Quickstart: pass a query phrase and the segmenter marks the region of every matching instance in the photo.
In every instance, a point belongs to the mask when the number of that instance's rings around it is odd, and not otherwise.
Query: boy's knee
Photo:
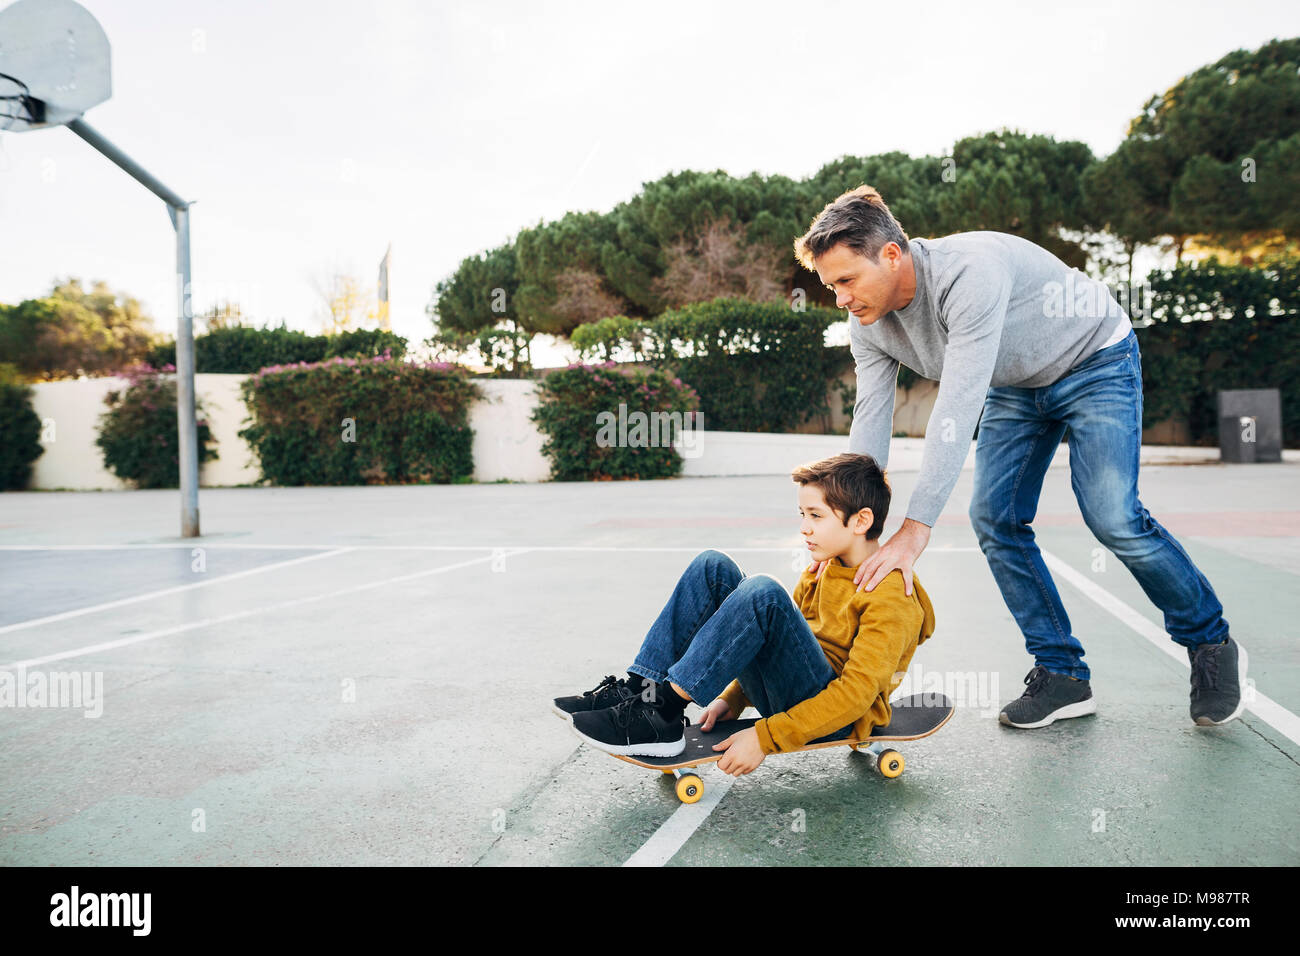
[[[747,576],[737,587],[737,591],[753,597],[758,597],[779,592],[784,596],[789,596],[779,580],[772,576],[764,573]]]
[[[738,576],[741,572],[735,561],[727,554],[719,550],[709,549],[698,554],[693,561],[695,565],[707,571],[715,571],[720,569],[733,570]]]

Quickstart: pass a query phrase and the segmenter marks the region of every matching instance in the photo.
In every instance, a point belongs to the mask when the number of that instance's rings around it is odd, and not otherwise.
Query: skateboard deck
[[[948,722],[955,710],[952,701],[942,694],[918,694],[891,702],[891,720],[888,725],[875,727],[870,737],[861,740],[849,738],[811,743],[799,749],[782,753],[795,753],[847,745],[856,750],[867,750],[881,774],[891,778],[902,774],[904,762],[900,754],[884,745],[889,742],[916,740],[932,735]],[[650,769],[676,774],[678,796],[686,803],[696,802],[704,790],[698,775],[682,772],[692,768],[718,761],[726,751],[713,751],[713,747],[733,734],[753,726],[761,717],[718,721],[710,731],[704,732],[697,723],[685,728],[685,751],[673,757],[657,757],[610,754],[620,760]]]

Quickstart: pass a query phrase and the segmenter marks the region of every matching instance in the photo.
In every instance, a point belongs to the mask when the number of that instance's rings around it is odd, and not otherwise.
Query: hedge
[[[551,461],[551,480],[563,481],[666,478],[678,475],[684,462],[671,443],[682,431],[705,427],[691,414],[699,410],[699,400],[693,389],[669,373],[646,366],[615,367],[613,361],[598,365],[576,364],[548,374],[537,383],[539,403],[531,417],[545,437],[542,451]]]
[[[1300,444],[1300,393],[1295,386],[1300,370],[1300,260],[1283,258],[1265,261],[1256,267],[1221,264],[1215,259],[1150,274],[1152,324],[1137,328],[1142,358],[1144,398],[1144,428],[1169,418],[1186,418],[1193,443],[1205,446],[1218,443],[1217,391],[1227,389],[1280,388],[1284,444],[1293,448]]]
[[[129,381],[122,391],[110,391],[103,397],[108,410],[101,415],[96,444],[102,451],[104,466],[118,477],[142,489],[175,488],[179,486],[179,446],[177,400],[177,387],[171,366],[160,371],[139,363],[118,373]],[[196,399],[196,428],[199,464],[218,458],[217,452],[207,446],[212,440],[201,402]]]
[[[468,408],[482,392],[460,369],[447,363],[412,364],[383,355],[367,359],[337,357],[320,362],[266,367],[243,382],[240,390],[249,412],[248,425],[239,432],[260,457],[261,481],[284,486],[437,483],[471,481],[473,468]]]
[[[372,358],[387,353],[400,360],[406,353],[408,340],[389,331],[367,329],[355,330],[334,335],[312,335],[285,327],[263,328],[236,325],[214,329],[194,338],[196,373],[219,373],[252,374],[265,367],[303,362],[317,362],[336,357]],[[176,346],[173,340],[155,347],[149,354],[148,363],[157,369],[169,364],[175,365]]]
[[[838,310],[815,307],[800,312],[783,302],[758,303],[740,299],[719,298],[664,312],[653,320],[639,321],[618,315],[575,330],[570,340],[585,354],[611,355],[619,347],[627,348],[639,357],[690,384],[699,395],[700,408],[710,429],[763,432],[788,432],[818,416],[828,416],[827,381],[842,371],[842,359],[823,347],[825,329],[843,318]]]
[[[16,366],[10,363],[0,363],[0,490],[24,490],[30,481],[32,463],[45,452],[40,441],[41,421],[30,404],[34,389],[22,382]]]

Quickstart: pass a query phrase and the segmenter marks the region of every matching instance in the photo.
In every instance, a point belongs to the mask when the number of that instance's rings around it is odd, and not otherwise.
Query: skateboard
[[[932,735],[947,723],[954,713],[953,701],[941,694],[917,694],[891,702],[891,720],[888,725],[875,727],[870,737],[862,740],[846,739],[811,743],[788,754],[846,745],[857,751],[865,751],[872,759],[874,768],[885,778],[895,778],[902,774],[906,762],[900,753],[884,745],[888,742],[916,740]],[[700,801],[704,790],[702,780],[693,768],[718,761],[726,751],[714,751],[712,747],[734,734],[754,725],[760,717],[718,721],[710,731],[704,733],[696,723],[685,728],[685,751],[674,757],[651,757],[610,754],[620,760],[676,776],[676,794],[683,803],[690,804]]]

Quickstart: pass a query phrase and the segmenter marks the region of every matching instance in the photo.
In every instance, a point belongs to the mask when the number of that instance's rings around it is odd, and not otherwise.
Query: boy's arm
[[[738,717],[751,703],[745,695],[738,680],[733,680],[718,698],[726,702],[728,706],[733,719]],[[796,585],[792,597],[796,607],[802,607],[801,601],[812,579],[811,574],[805,571]]]
[[[913,598],[906,595],[901,573],[895,572],[888,575],[872,593],[875,597],[861,619],[843,672],[816,695],[783,712],[760,720],[754,725],[764,754],[799,749],[809,742],[853,723],[870,709],[877,696],[889,693],[900,662],[908,650],[916,646],[925,614]]]
[[[731,718],[737,718],[745,709],[751,705],[744,693],[738,680],[733,680],[718,698],[726,702],[730,711]]]

